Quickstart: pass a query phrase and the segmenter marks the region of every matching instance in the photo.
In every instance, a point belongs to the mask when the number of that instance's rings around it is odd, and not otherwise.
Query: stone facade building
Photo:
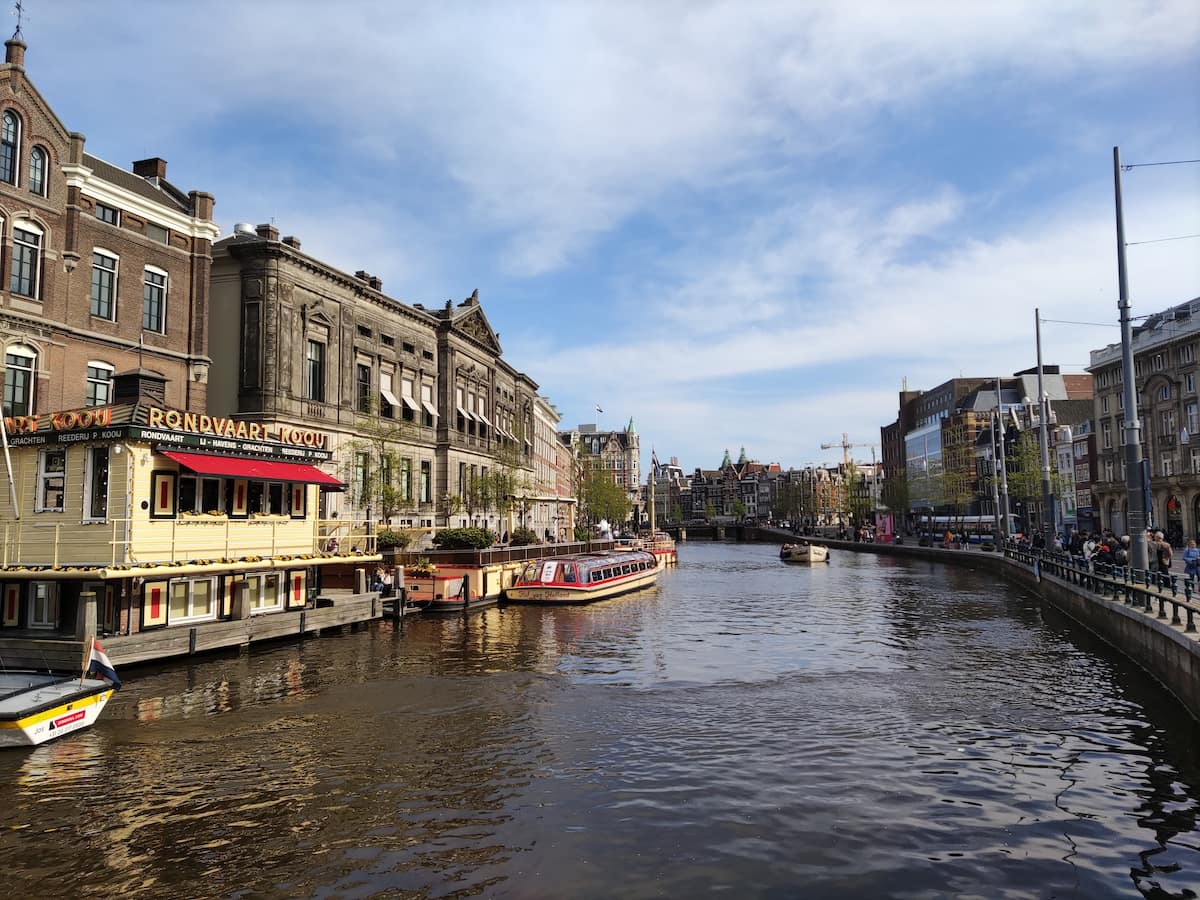
[[[0,68],[0,299],[0,334],[5,354],[4,414],[33,415],[46,411],[105,405],[111,398],[115,373],[142,368],[165,378],[165,404],[189,411],[205,411],[209,370],[209,272],[212,242],[219,234],[212,220],[213,196],[196,190],[185,194],[166,179],[166,162],[157,158],[141,160],[128,172],[84,151],[85,136],[68,130],[25,74],[25,42],[15,38],[6,42],[6,60]]]
[[[1200,297],[1150,316],[1133,329],[1133,348],[1143,456],[1149,470],[1150,521],[1178,546],[1200,531],[1200,397],[1197,393],[1197,347],[1200,342]],[[1124,534],[1128,531],[1128,507],[1125,477],[1123,367],[1119,342],[1092,352],[1089,370],[1095,377],[1096,394],[1094,404],[1098,464],[1091,490],[1096,526]]]

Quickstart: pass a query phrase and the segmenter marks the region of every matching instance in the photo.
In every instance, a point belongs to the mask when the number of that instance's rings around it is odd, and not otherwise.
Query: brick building
[[[33,415],[50,410],[105,405],[111,397],[115,373],[142,368],[166,379],[166,404],[189,411],[205,410],[210,361],[208,354],[208,292],[212,242],[219,234],[212,221],[213,197],[200,191],[182,192],[166,179],[166,161],[156,158],[139,161],[128,172],[84,151],[85,136],[68,130],[24,73],[25,42],[15,38],[6,42],[6,61],[0,68],[0,281],[0,335],[5,351],[4,410],[7,415]]]

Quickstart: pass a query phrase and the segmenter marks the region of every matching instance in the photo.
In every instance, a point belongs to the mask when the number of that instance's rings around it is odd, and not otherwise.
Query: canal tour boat
[[[504,593],[508,602],[524,602],[540,604],[582,604],[610,598],[651,586],[656,582],[660,566],[655,554],[647,550],[628,549],[575,554],[532,561],[526,565],[512,586]]]
[[[802,541],[795,544],[783,544],[780,553],[781,560],[789,563],[812,564],[824,562],[828,562],[828,547]]]
[[[668,533],[661,531],[642,533],[636,537],[622,537],[616,539],[618,549],[643,549],[653,553],[660,568],[677,564],[677,557],[676,542]]]

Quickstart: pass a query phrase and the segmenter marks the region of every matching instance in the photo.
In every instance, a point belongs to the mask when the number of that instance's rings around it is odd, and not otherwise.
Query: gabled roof
[[[147,179],[85,152],[83,157],[84,163],[96,177],[178,212],[189,214],[193,212],[191,202],[189,197],[165,179]]]

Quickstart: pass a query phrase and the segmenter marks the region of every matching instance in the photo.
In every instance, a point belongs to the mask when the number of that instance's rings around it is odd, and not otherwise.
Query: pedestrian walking
[[[1184,571],[1185,577],[1194,578],[1200,573],[1200,548],[1198,548],[1196,540],[1193,539],[1188,541],[1187,546],[1183,553],[1183,559],[1185,567]]]

